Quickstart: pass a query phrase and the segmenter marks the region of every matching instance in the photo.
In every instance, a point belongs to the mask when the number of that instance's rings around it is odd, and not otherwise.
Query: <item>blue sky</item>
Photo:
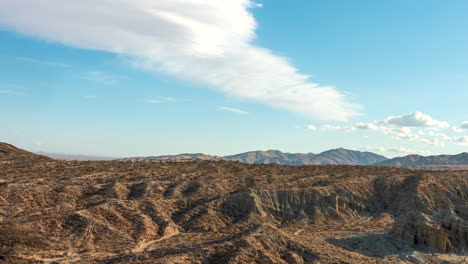
[[[80,2],[68,5],[58,0],[44,0],[40,9],[33,0],[0,3],[0,118],[2,125],[0,140],[34,151],[115,156],[155,155],[200,152],[221,155],[254,150],[278,149],[287,152],[318,152],[337,147],[372,151],[387,155],[458,153],[468,149],[468,112],[466,101],[468,97],[468,19],[468,2],[460,0],[380,1],[271,1],[254,3],[248,0],[222,1],[149,1],[122,1],[111,6],[106,1]]]

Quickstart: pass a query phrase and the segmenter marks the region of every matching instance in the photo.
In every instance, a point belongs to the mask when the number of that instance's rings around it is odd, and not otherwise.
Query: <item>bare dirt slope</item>
[[[1,156],[10,155],[34,155],[34,154],[25,150],[21,149],[18,148],[10,144],[2,142],[0,142],[0,154]]]
[[[0,163],[0,261],[7,263],[286,263],[467,263],[468,230],[467,225],[468,171],[416,171],[404,169],[354,166],[310,166],[252,165],[229,161],[168,162],[159,163],[104,161],[59,161],[23,157]]]

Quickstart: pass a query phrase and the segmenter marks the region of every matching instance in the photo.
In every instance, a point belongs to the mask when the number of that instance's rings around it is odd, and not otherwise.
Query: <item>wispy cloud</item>
[[[252,44],[256,37],[257,23],[250,9],[261,6],[250,0],[177,0],[142,0],[136,1],[132,0],[110,1],[105,0],[83,1],[44,0],[42,1],[16,0],[14,1],[0,1],[0,24],[5,28],[74,47],[110,52],[130,57],[134,65],[147,70],[163,73],[205,84],[233,97],[260,103],[298,113],[309,118],[325,120],[346,120],[359,112],[359,106],[349,102],[345,95],[334,87],[320,85],[310,80],[309,76],[300,72],[287,58],[278,55],[268,49]],[[99,74],[94,74],[91,79],[105,81]]]
[[[9,95],[13,95],[17,96],[24,95],[24,93],[12,90],[0,90],[0,94]]]
[[[162,101],[158,100],[144,100],[144,102],[149,103],[162,103]]]
[[[394,139],[401,140],[410,140],[417,141],[424,144],[442,146],[446,143],[452,143],[463,146],[468,145],[468,141],[463,137],[451,136],[445,133],[436,131],[458,132],[463,128],[463,124],[458,128],[451,127],[448,122],[436,120],[429,116],[418,112],[403,116],[392,116],[385,119],[368,123],[359,123],[347,126],[322,125],[321,130],[333,130],[347,132],[351,132],[361,130],[369,130],[384,135],[389,136]],[[413,131],[418,128],[417,132]]]
[[[172,97],[162,96],[158,96],[157,98],[162,101],[165,102],[174,102],[178,101],[176,99]]]
[[[309,130],[313,131],[317,130],[317,127],[313,125],[308,125],[306,128]]]
[[[433,154],[432,152],[425,150],[417,150],[411,149],[404,147],[395,147],[391,148],[381,147],[375,147],[367,146],[362,148],[361,149],[361,150],[372,151],[381,153],[400,154],[398,155],[405,154],[412,154],[425,155],[429,155]]]
[[[0,94],[17,95],[16,94],[16,92],[9,90],[0,90]]]
[[[112,84],[118,82],[121,78],[120,76],[116,76],[98,71],[89,71],[91,72],[86,72],[83,77],[83,79],[93,81],[100,82],[108,84]]]
[[[454,126],[450,129],[453,129],[451,130],[457,133],[463,133],[465,130],[464,129],[459,127]]]
[[[240,114],[247,114],[249,113],[243,110],[234,108],[227,107],[221,106],[223,107],[218,107],[222,110],[235,113]]]
[[[72,67],[71,65],[63,63],[51,61],[41,60],[28,57],[17,56],[13,57],[18,60],[30,63],[38,64],[46,66],[58,67],[67,68]]]
[[[144,102],[151,103],[171,103],[176,102],[176,99],[172,97],[162,96],[158,96],[154,98],[156,99],[148,99],[144,100]]]

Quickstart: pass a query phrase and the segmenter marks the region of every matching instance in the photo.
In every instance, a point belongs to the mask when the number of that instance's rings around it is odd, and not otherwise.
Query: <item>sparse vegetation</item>
[[[76,162],[56,161],[44,157],[20,153],[0,156],[0,249],[1,261],[13,263],[55,262],[62,263],[369,263],[396,262],[416,259],[422,263],[462,262],[467,251],[465,238],[456,234],[466,234],[468,185],[468,171],[420,171],[405,169],[356,166],[309,166],[253,165],[229,161],[166,162],[162,163],[105,161]],[[432,225],[416,222],[406,223],[405,219],[421,219],[420,215],[425,216]],[[443,218],[443,225],[436,224],[438,218]],[[409,212],[417,215],[412,218],[406,217]],[[439,248],[430,248],[431,245],[445,245]],[[431,232],[431,227],[438,228],[438,232]],[[413,230],[425,230],[416,235]]]

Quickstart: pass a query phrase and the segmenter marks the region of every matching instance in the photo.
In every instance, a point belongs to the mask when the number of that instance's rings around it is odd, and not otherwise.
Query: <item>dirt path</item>
[[[71,255],[62,257],[50,258],[42,257],[38,255],[34,255],[28,256],[23,255],[17,256],[29,260],[41,261],[45,263],[53,262],[64,263],[80,263],[81,256],[77,254],[73,254]],[[131,253],[138,253],[146,251],[148,248],[157,243],[179,234],[178,232],[174,232],[176,233],[169,234],[155,240],[150,240],[145,242],[141,242],[131,250]],[[102,252],[88,252],[83,254],[90,257],[110,257],[115,256],[120,254],[118,253]],[[55,252],[53,253],[59,256],[67,252]]]
[[[145,251],[152,245],[159,242],[179,234],[178,232],[174,232],[176,233],[169,234],[164,236],[160,238],[155,240],[151,240],[143,243],[139,243],[136,247],[131,250],[132,253],[137,253]]]

